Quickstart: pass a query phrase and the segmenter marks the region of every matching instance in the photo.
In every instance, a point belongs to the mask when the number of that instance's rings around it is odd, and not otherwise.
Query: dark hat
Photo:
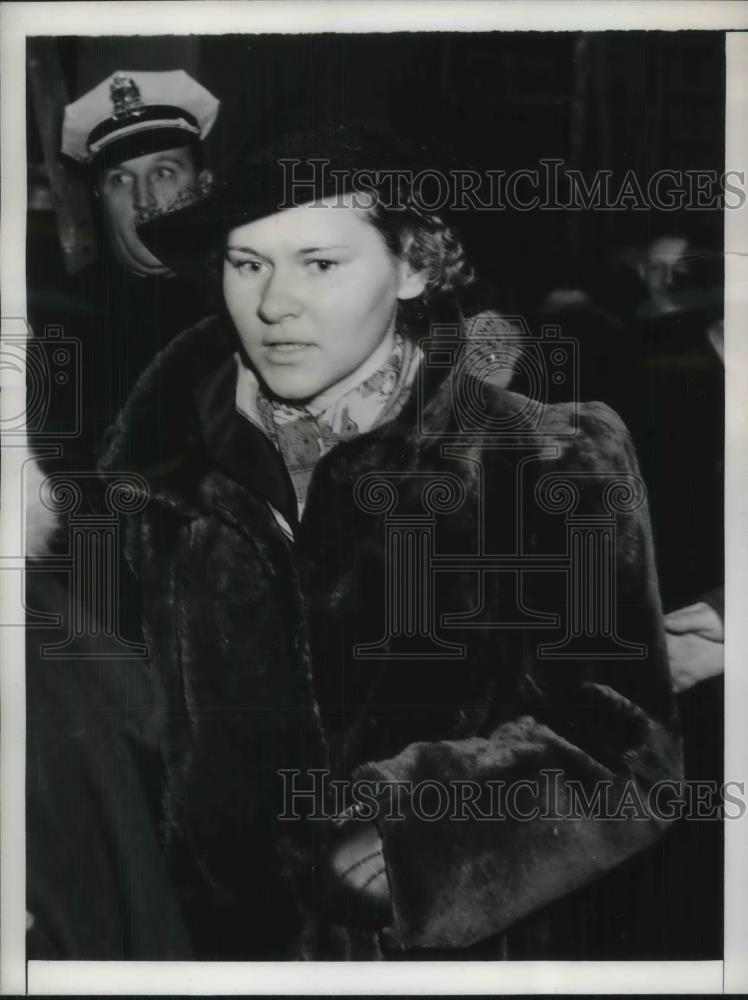
[[[234,228],[300,205],[357,191],[362,193],[361,206],[372,204],[375,190],[378,203],[395,206],[400,196],[398,178],[414,170],[419,156],[399,139],[384,130],[342,124],[331,125],[288,133],[257,151],[246,147],[226,177],[205,196],[197,199],[189,193],[164,212],[138,227],[139,238],[155,256],[176,271],[185,272],[195,271],[211,250],[217,247]]]

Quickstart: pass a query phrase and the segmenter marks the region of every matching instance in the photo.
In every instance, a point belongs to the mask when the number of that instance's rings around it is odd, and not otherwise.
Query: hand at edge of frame
[[[674,691],[679,695],[701,681],[718,675],[724,671],[724,624],[716,611],[704,602],[698,602],[665,615],[664,621],[669,662]]]
[[[329,894],[331,914],[336,923],[361,929],[380,930],[392,922],[392,902],[381,836],[375,822],[358,820],[354,818],[344,824],[335,835],[329,859]]]

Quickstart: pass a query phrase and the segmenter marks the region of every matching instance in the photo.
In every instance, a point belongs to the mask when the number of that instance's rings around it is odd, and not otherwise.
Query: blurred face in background
[[[143,155],[127,160],[103,170],[96,183],[96,191],[103,207],[109,240],[120,263],[129,270],[146,276],[164,274],[169,271],[140,241],[136,232],[136,225],[146,220],[151,215],[168,207],[185,188],[195,188],[206,172],[198,173],[192,149],[186,146]]]
[[[223,288],[226,305],[254,371],[274,394],[283,399],[297,401],[313,399],[353,374],[380,346],[393,339],[398,301],[419,296],[424,288],[424,279],[399,257],[392,253],[364,210],[354,206],[352,198],[324,201],[292,208],[236,228],[228,234],[223,275]]]
[[[645,283],[651,300],[659,304],[665,311],[674,307],[671,302],[671,296],[689,275],[688,240],[683,236],[677,235],[669,236],[665,235],[654,239],[649,245],[645,258],[639,268],[639,275]]]

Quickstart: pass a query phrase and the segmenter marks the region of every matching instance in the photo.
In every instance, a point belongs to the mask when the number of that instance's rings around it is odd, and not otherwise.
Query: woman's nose
[[[295,290],[292,277],[286,273],[276,270],[270,275],[263,289],[258,309],[259,316],[267,323],[276,323],[289,316],[299,315],[301,304]]]

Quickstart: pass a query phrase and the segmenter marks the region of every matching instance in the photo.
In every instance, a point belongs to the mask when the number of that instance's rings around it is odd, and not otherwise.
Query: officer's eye
[[[107,175],[106,182],[108,186],[115,187],[123,186],[129,183],[131,179],[129,174],[122,172],[118,172]]]
[[[156,172],[156,177],[161,180],[167,179],[171,179],[175,176],[176,172],[173,168],[167,167],[159,167]]]

